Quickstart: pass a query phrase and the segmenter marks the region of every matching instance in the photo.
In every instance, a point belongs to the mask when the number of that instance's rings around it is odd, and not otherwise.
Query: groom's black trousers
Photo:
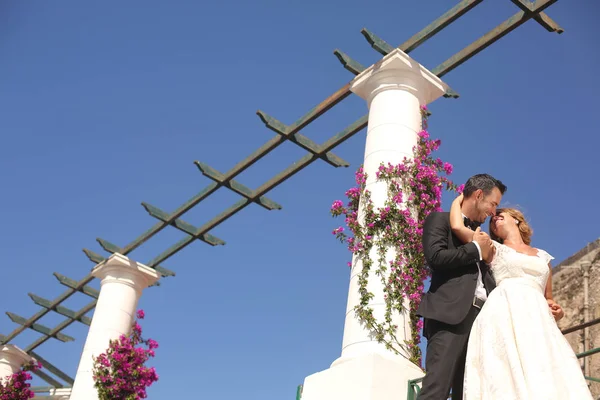
[[[462,400],[463,394],[463,383],[468,340],[471,328],[475,319],[479,312],[479,308],[472,306],[464,320],[459,325],[449,325],[435,320],[425,319],[423,332],[428,341],[426,351],[426,374],[423,381],[421,391],[417,398],[419,400],[447,400],[452,388],[452,400]]]

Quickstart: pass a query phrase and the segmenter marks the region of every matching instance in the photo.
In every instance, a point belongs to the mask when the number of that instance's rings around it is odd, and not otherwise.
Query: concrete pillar
[[[396,49],[355,78],[351,85],[351,91],[367,101],[369,117],[364,160],[364,169],[368,176],[366,187],[371,193],[371,198],[376,208],[383,206],[387,198],[387,184],[376,181],[376,173],[381,163],[401,164],[404,157],[413,158],[413,148],[418,142],[418,132],[422,129],[420,107],[434,101],[445,93],[447,86],[433,74],[400,50]],[[396,355],[377,341],[355,316],[354,307],[359,303],[358,278],[362,265],[359,259],[353,259],[350,281],[341,357],[334,361],[330,368],[305,378],[302,400],[329,400],[333,399],[356,400],[395,400],[406,397],[408,380],[424,375],[420,368],[408,361],[406,354]],[[367,287],[375,295],[370,304],[378,321],[383,321],[385,309],[381,279],[373,273]],[[410,319],[405,315],[393,315],[393,322],[399,327],[396,336],[400,342],[410,338]],[[389,251],[387,257],[390,261],[394,257],[393,252]],[[376,249],[370,257],[377,259]]]
[[[155,283],[159,278],[159,274],[153,269],[129,259],[121,254],[115,253],[105,261],[97,265],[91,273],[101,280],[101,289],[75,379],[70,400],[91,400],[98,399],[97,391],[94,387],[93,372],[93,358],[106,351],[111,339],[117,339],[121,334],[128,335],[131,331],[139,299],[142,293],[143,289]]]

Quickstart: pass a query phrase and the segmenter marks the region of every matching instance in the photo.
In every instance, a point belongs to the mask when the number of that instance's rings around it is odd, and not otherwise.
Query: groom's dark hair
[[[478,174],[469,178],[465,184],[463,192],[465,198],[470,197],[473,193],[479,189],[481,189],[485,195],[490,194],[494,187],[498,188],[502,195],[508,188],[501,181],[495,178],[488,174]]]

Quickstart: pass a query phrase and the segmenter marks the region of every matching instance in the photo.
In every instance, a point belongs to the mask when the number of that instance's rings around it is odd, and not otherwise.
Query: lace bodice
[[[493,243],[496,248],[496,253],[491,264],[491,268],[492,274],[498,286],[504,281],[510,278],[526,278],[538,284],[543,292],[549,275],[549,270],[548,263],[554,258],[544,250],[538,249],[538,256],[532,256],[521,253],[503,244],[493,241]]]

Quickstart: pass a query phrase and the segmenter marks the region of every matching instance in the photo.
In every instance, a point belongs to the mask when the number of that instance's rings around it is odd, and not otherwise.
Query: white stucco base
[[[407,360],[400,361],[384,357],[378,354],[370,354],[351,359],[346,362],[336,365],[328,369],[309,376],[305,379],[302,396],[302,400],[397,400],[406,398],[409,380],[420,378],[424,375],[422,370]]]

